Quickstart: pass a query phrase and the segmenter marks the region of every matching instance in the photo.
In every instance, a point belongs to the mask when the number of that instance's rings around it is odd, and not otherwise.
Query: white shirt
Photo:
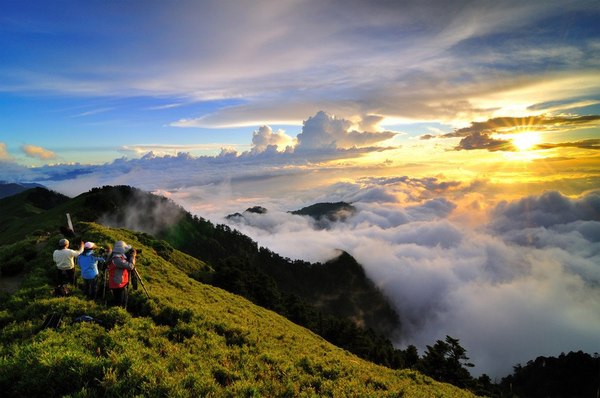
[[[83,252],[84,247],[82,245],[79,251],[66,248],[58,250],[55,250],[53,254],[53,258],[55,262],[58,269],[63,270],[67,270],[75,268],[74,260],[77,256]]]

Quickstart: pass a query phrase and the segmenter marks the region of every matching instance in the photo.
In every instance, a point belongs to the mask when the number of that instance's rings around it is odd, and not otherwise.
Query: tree
[[[418,365],[419,370],[433,378],[439,381],[450,383],[459,387],[464,388],[468,387],[472,382],[472,378],[467,368],[475,366],[467,360],[470,360],[466,355],[466,351],[460,344],[458,340],[447,335],[445,341],[439,340],[432,346],[428,346],[426,351]]]

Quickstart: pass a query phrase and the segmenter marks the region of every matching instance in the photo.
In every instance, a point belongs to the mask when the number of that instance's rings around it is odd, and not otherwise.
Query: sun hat
[[[124,242],[125,241],[117,241],[114,246],[113,249],[113,253],[120,254],[124,254],[129,251],[132,247]]]

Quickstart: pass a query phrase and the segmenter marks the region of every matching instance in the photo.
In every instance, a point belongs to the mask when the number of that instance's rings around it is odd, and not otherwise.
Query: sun
[[[518,151],[526,151],[530,150],[534,147],[541,142],[541,136],[539,132],[533,131],[527,131],[516,134],[511,137],[512,144],[516,147]]]

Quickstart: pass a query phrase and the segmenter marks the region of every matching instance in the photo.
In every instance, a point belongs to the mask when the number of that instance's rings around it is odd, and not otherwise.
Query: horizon
[[[172,199],[192,213],[223,224],[227,215],[259,204],[270,211],[232,226],[285,257],[322,262],[336,249],[344,249],[359,260],[372,280],[388,295],[407,327],[396,345],[416,344],[420,349],[447,334],[460,339],[479,372],[505,375],[517,362],[568,351],[600,352],[600,160],[600,7],[595,1],[423,2],[237,2],[233,1],[129,2],[7,2],[0,17],[0,72],[0,181],[39,183],[71,197],[103,185],[131,185]],[[304,218],[285,213],[315,202],[352,201],[361,211],[349,220],[321,231]]]

